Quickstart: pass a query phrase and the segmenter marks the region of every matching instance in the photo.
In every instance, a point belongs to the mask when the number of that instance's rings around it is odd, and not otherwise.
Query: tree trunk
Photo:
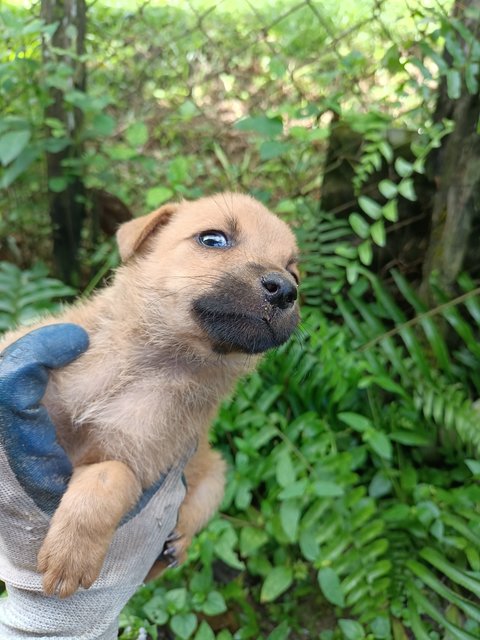
[[[51,104],[45,108],[45,117],[56,119],[64,125],[70,142],[62,151],[47,153],[47,172],[49,183],[49,208],[53,229],[53,249],[57,275],[64,281],[75,286],[79,282],[78,255],[82,226],[86,215],[85,190],[79,168],[82,146],[78,141],[83,119],[80,109],[73,109],[65,104],[63,91],[57,88],[51,88]],[[62,63],[71,66],[70,89],[84,92],[86,87],[86,78],[85,63],[78,58],[84,54],[84,48],[86,21],[86,0],[41,0],[41,15],[47,24],[58,23],[58,27],[51,39],[51,46],[45,42],[43,49],[44,62],[49,65]]]
[[[453,120],[456,129],[444,140],[440,149],[435,151],[430,158],[429,166],[438,187],[433,201],[432,226],[423,271],[421,293],[430,305],[434,302],[429,280],[435,272],[439,284],[446,292],[453,293],[457,278],[462,269],[470,265],[478,265],[480,261],[480,240],[478,227],[480,223],[480,137],[477,132],[480,113],[480,97],[478,93],[470,94],[463,78],[460,98],[454,100],[448,96],[446,78],[440,84],[434,121],[441,121],[444,117]],[[453,13],[477,38],[480,25],[479,14],[480,0],[456,0]],[[467,59],[469,44],[461,42]],[[444,56],[450,67],[452,61],[446,51]]]

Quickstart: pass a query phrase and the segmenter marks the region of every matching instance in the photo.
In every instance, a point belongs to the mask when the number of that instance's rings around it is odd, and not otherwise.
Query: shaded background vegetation
[[[5,45],[0,55],[0,331],[22,322],[76,294],[89,294],[118,262],[112,238],[117,224],[172,199],[231,189],[251,192],[294,226],[302,249],[304,325],[294,341],[268,356],[262,366],[223,408],[214,428],[214,440],[229,462],[229,482],[221,513],[193,545],[188,564],[140,590],[123,613],[121,638],[235,638],[472,639],[480,636],[480,416],[477,399],[480,391],[480,250],[478,100],[480,2],[287,0],[266,2],[193,0],[185,3],[47,1],[24,5],[5,3],[0,11],[0,31]]]

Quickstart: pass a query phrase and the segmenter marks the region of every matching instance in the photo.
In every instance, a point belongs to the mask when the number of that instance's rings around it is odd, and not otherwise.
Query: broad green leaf
[[[408,161],[401,157],[398,157],[395,161],[395,169],[399,176],[403,178],[410,177],[413,172],[414,168],[412,163]]]
[[[373,258],[373,254],[372,245],[370,240],[366,240],[358,246],[358,255],[361,261],[365,266],[369,266],[372,262]]]
[[[49,180],[48,184],[49,190],[55,193],[59,193],[63,191],[67,188],[68,184],[68,178],[61,176],[57,176],[59,177],[54,177]]]
[[[393,198],[397,195],[397,185],[390,180],[386,179],[380,181],[378,185],[378,189],[383,196],[389,200]]]
[[[480,461],[471,459],[467,459],[466,458],[465,463],[468,467],[472,473],[472,474],[480,476]]]
[[[339,619],[338,623],[341,630],[345,639],[346,640],[362,640],[365,636],[365,632],[361,624],[355,620],[349,619]]]
[[[191,637],[195,630],[197,626],[197,619],[194,613],[181,613],[173,616],[170,621],[170,626],[171,630],[183,640],[187,640]]]
[[[16,158],[6,169],[0,179],[0,188],[6,188],[12,184],[21,174],[25,172],[28,167],[38,158],[41,153],[41,150],[38,145],[36,147],[32,144],[22,150],[22,151]]]
[[[124,161],[132,159],[138,155],[137,151],[130,146],[122,143],[118,143],[113,145],[104,147],[105,152],[112,160],[117,161]]]
[[[282,156],[290,150],[292,145],[284,142],[278,141],[266,141],[261,144],[260,149],[260,160],[265,161],[272,159]]]
[[[281,117],[275,117],[271,118],[266,116],[259,116],[255,117],[248,117],[236,123],[234,127],[242,131],[253,131],[267,137],[273,137],[283,133],[283,123]]]
[[[320,552],[320,546],[317,539],[317,532],[316,527],[311,527],[307,529],[300,532],[299,543],[300,549],[303,555],[309,562],[313,562],[317,559]]]
[[[417,197],[415,191],[413,180],[410,178],[406,178],[401,181],[398,186],[398,193],[408,200],[412,201],[416,201]]]
[[[300,517],[301,508],[298,500],[286,500],[280,506],[280,519],[283,530],[291,542],[295,542],[297,539],[298,529],[298,525]]]
[[[172,190],[166,187],[159,186],[148,190],[146,194],[146,203],[148,207],[154,208],[159,206],[171,198],[175,194]]]
[[[245,565],[238,557],[238,556],[234,549],[237,543],[237,535],[233,528],[229,528],[221,534],[215,545],[215,553],[220,558],[228,565],[236,569],[243,569]]]
[[[146,125],[142,122],[136,122],[129,126],[125,133],[125,137],[128,143],[133,147],[143,146],[148,140],[148,129]]]
[[[380,152],[387,162],[390,164],[393,160],[394,155],[392,147],[386,140],[384,140],[380,142],[379,147]],[[379,167],[377,167],[378,171]]]
[[[67,137],[62,137],[58,138],[51,138],[47,139],[44,143],[44,147],[47,152],[52,153],[58,153],[67,148],[71,144],[71,140]]]
[[[116,122],[114,118],[107,114],[101,113],[96,114],[92,122],[92,127],[95,134],[101,136],[110,136],[113,132],[115,128]],[[127,131],[127,140],[128,138],[128,129]]]
[[[372,429],[366,432],[365,431],[364,439],[377,454],[383,458],[387,459],[391,459],[392,455],[392,446],[390,441],[388,437],[383,433],[377,430]]]
[[[277,78],[281,78],[287,71],[287,67],[284,61],[281,57],[275,57],[270,58],[269,65],[269,70],[272,76]]]
[[[383,217],[387,220],[391,222],[396,222],[398,219],[398,209],[396,200],[391,200],[382,207]]]
[[[400,430],[396,430],[389,433],[389,438],[394,441],[409,446],[427,446],[432,443],[432,433],[427,431],[416,431]]]
[[[179,107],[178,112],[185,120],[189,120],[194,116],[199,113],[199,109],[192,100],[187,100]]]
[[[359,267],[356,263],[352,263],[347,265],[346,272],[347,281],[350,285],[354,285],[357,280],[358,280],[359,272]]]
[[[370,217],[375,220],[377,220],[381,217],[382,213],[382,207],[376,202],[372,198],[365,196],[360,196],[358,199],[358,203],[362,210]]]
[[[222,594],[217,591],[212,591],[208,593],[206,601],[202,604],[202,610],[206,615],[211,616],[215,616],[221,614],[227,610],[226,604]]]
[[[303,479],[292,483],[286,487],[279,493],[278,498],[280,500],[286,500],[294,498],[299,498],[304,496],[307,490],[308,482],[306,479]]]
[[[383,615],[379,615],[374,618],[370,625],[372,631],[374,635],[376,640],[391,639],[391,628],[390,621],[389,617]]]
[[[345,605],[344,596],[338,575],[331,567],[322,568],[318,573],[318,580],[321,590],[328,601],[335,605],[342,607]]]
[[[293,581],[293,573],[291,568],[286,566],[280,566],[272,569],[266,578],[262,586],[260,597],[260,602],[272,602],[289,588]]]
[[[195,635],[194,640],[215,640],[215,634],[210,627],[206,621],[202,621]]]
[[[143,606],[143,611],[150,621],[160,625],[164,624],[168,621],[169,615],[166,609],[166,602],[165,598],[163,594],[155,595],[147,602]]]
[[[287,640],[290,636],[290,628],[287,621],[285,620],[279,625],[268,635],[267,640]]]
[[[389,477],[382,471],[378,471],[374,476],[370,482],[368,492],[371,497],[376,498],[382,497],[389,494],[392,488],[392,483]]]
[[[202,571],[196,571],[193,575],[190,581],[189,588],[191,593],[201,592],[202,593],[206,593],[211,587],[212,582],[210,572],[206,569]]]
[[[472,95],[476,95],[479,90],[479,82],[478,80],[479,76],[480,66],[478,62],[467,62],[465,70],[465,82],[468,92]]]
[[[371,237],[375,244],[381,247],[384,247],[386,243],[386,233],[383,218],[375,222],[370,228]]]
[[[367,238],[369,234],[370,226],[360,214],[356,213],[352,213],[349,217],[349,222],[354,232],[362,239]]]
[[[260,547],[268,541],[268,536],[266,532],[260,529],[246,526],[248,527],[242,527],[240,534],[240,552],[242,556],[249,556],[256,552]]]
[[[252,491],[251,493],[252,486],[251,481],[247,478],[241,478],[237,485],[237,488],[235,494],[235,504],[237,508],[241,510],[245,510],[250,504],[252,499]]]
[[[462,82],[460,73],[457,69],[449,68],[446,75],[447,83],[447,92],[450,99],[455,100],[461,97],[461,88]]]
[[[289,450],[284,450],[277,456],[276,467],[276,478],[279,485],[283,487],[287,487],[291,484],[296,480],[296,474],[294,466],[292,462],[291,455]]]
[[[165,594],[165,599],[172,611],[177,611],[181,610],[185,606],[187,598],[187,591],[185,587],[181,587],[179,588],[171,589]]]
[[[17,158],[27,145],[31,137],[31,132],[27,130],[23,130],[19,131],[11,131],[0,136],[0,161],[3,166],[7,165],[13,160]]]
[[[336,483],[329,481],[316,481],[313,485],[313,490],[317,496],[322,497],[338,497],[344,495],[344,491],[343,487]]]
[[[372,423],[370,419],[362,415],[356,413],[350,412],[342,412],[337,416],[340,420],[348,425],[352,428],[356,430],[361,432],[366,430],[372,427]]]

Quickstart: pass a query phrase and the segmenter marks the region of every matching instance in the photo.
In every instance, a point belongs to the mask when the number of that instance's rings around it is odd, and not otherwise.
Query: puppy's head
[[[254,354],[263,352],[286,341],[297,326],[299,319],[297,296],[298,278],[296,241],[288,226],[257,201],[246,195],[225,193],[192,201],[184,201],[178,204],[169,204],[152,213],[122,225],[117,235],[121,257],[127,268],[133,268],[143,293],[143,318],[147,317],[152,331],[171,332],[183,341],[223,354],[239,352]]]

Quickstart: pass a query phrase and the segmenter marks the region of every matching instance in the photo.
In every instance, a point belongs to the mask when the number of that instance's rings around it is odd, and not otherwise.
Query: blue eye
[[[198,242],[206,247],[213,248],[225,248],[229,247],[231,243],[226,235],[222,232],[213,230],[209,230],[201,233],[198,236]]]

